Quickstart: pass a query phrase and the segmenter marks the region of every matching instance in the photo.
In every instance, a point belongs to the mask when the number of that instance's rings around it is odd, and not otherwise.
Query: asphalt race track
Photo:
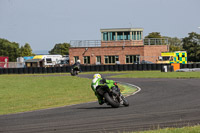
[[[106,105],[101,106],[96,102],[82,104],[51,109],[8,115],[0,115],[0,133],[3,132],[9,133],[11,132],[28,133],[32,132],[36,133],[51,132],[67,132],[71,133],[80,132],[86,133],[95,132],[107,133],[108,132],[114,132],[133,131],[154,129],[158,128],[167,127],[180,127],[190,125],[195,125],[200,123],[200,79],[113,79],[115,80],[132,84],[139,86],[141,89],[141,91],[135,95],[131,96],[127,98],[130,104],[129,108],[121,106],[120,108],[114,109]],[[83,75],[87,77],[91,77],[93,75]]]

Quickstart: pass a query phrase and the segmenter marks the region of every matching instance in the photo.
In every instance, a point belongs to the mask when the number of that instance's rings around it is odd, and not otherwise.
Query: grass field
[[[128,133],[200,133],[200,126],[192,126],[194,127],[190,127],[176,128],[168,128],[155,130],[145,131],[131,132]]]
[[[57,107],[75,104],[83,103],[92,101],[96,101],[97,99],[93,92],[91,88],[91,79],[82,78],[74,76],[58,75],[60,74],[54,75],[0,75],[0,114],[7,114],[28,111]],[[130,90],[127,86],[120,85],[122,92],[126,88]]]
[[[90,87],[91,80],[77,77],[67,76],[64,74],[53,74],[43,75],[0,75],[0,115],[34,110],[43,109],[54,107],[57,107],[69,105],[81,103],[92,101],[96,101],[96,97],[94,96],[93,92]],[[99,72],[102,74],[114,73],[119,75],[113,76],[111,77],[120,78],[200,78],[200,72],[172,72],[164,73],[157,71],[127,71],[125,72]],[[195,127],[173,128],[160,129],[152,131],[136,132],[130,132],[132,133],[200,133],[200,126],[193,126]],[[90,74],[94,74],[96,72],[90,72]],[[121,86],[123,89],[127,87],[125,86]],[[87,73],[81,73],[84,74],[89,74]]]
[[[0,78],[0,114],[4,114],[20,112],[48,108],[52,107],[56,107],[74,104],[82,103],[90,101],[95,101],[96,99],[90,87],[91,80],[77,77],[65,76],[25,76],[19,75],[21,76],[15,75],[1,75]]]

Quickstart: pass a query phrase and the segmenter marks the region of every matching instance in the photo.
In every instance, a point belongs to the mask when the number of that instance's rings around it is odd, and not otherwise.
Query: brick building
[[[82,64],[132,64],[136,63],[138,64],[147,61],[151,62],[156,63],[156,61],[161,54],[161,52],[167,52],[168,50],[168,43],[167,39],[154,38],[148,39],[143,39],[143,29],[141,28],[120,28],[116,29],[101,29],[101,40],[78,40],[72,41],[70,42],[71,46],[69,49],[69,56],[70,64],[72,64],[78,60],[79,58]]]

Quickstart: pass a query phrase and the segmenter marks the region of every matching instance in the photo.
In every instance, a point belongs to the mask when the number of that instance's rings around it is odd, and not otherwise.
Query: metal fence
[[[70,42],[70,46],[73,47],[101,47],[101,40],[71,40]]]
[[[110,46],[137,46],[138,42],[140,45],[168,45],[168,38],[146,38],[142,40],[123,40],[111,41],[92,40],[71,40],[70,43],[71,47],[93,47]],[[139,41],[140,41],[142,42],[140,43]]]
[[[145,45],[168,45],[168,38],[146,38],[143,40],[144,44]]]

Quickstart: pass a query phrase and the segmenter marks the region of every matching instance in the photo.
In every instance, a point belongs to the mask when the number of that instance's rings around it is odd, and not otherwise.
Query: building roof
[[[100,29],[101,32],[118,32],[131,31],[143,31],[143,28],[109,28],[107,29]]]

